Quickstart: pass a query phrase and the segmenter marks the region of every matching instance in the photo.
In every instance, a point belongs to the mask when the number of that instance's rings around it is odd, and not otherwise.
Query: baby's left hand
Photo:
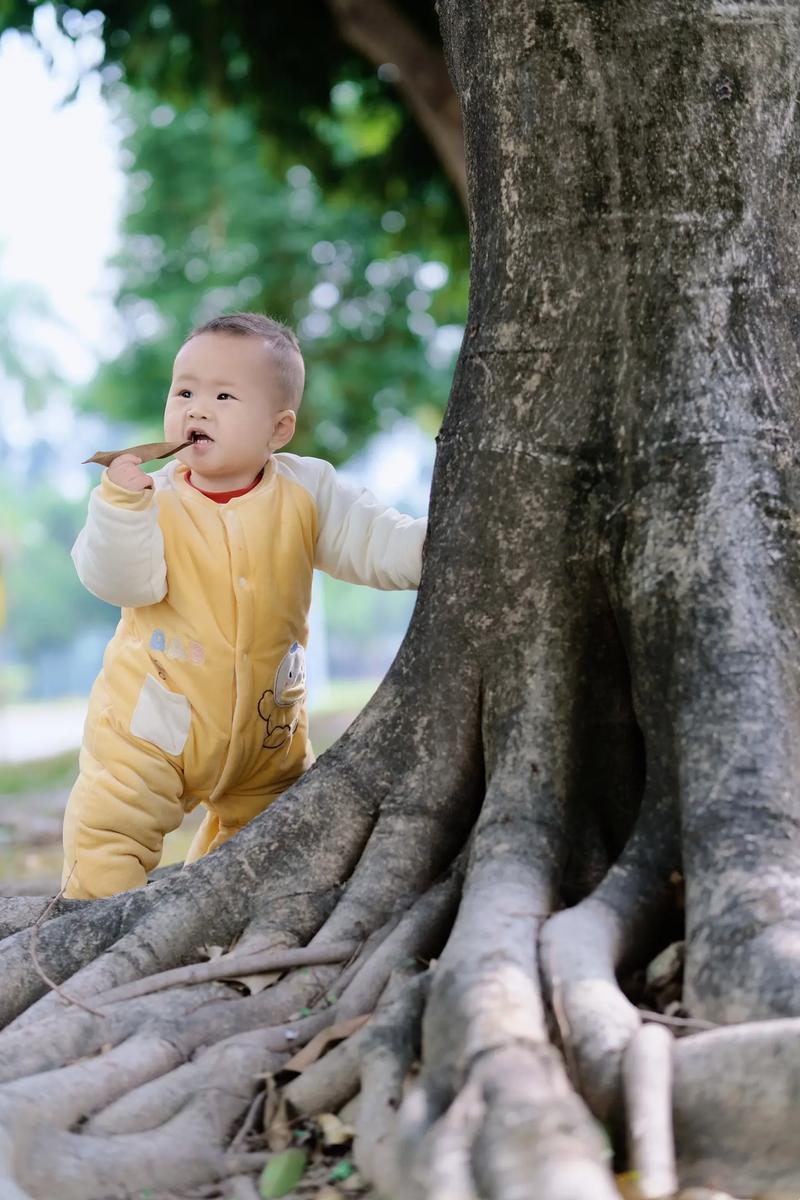
[[[141,470],[139,465],[143,460],[137,456],[130,454],[123,454],[113,460],[108,469],[109,479],[118,486],[131,491],[141,491],[153,487],[152,479],[148,474]]]

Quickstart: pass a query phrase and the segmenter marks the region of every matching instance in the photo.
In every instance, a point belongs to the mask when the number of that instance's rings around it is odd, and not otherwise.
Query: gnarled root
[[[681,1181],[684,1187],[713,1185],[738,1196],[764,1195],[793,1196],[800,1192],[800,1157],[793,1117],[800,1092],[800,1019],[778,1019],[721,1028],[677,1040],[674,1046],[674,1120]]]
[[[160,1187],[189,1186],[228,1174],[225,1153],[230,1129],[249,1104],[256,1074],[276,1067],[276,1054],[268,1048],[269,1036],[260,1031],[225,1041],[200,1055],[182,1081],[180,1102],[173,1113],[155,1103],[150,1118],[163,1123],[120,1138],[109,1138],[102,1122],[90,1123],[79,1133],[69,1131],[77,1120],[118,1099],[120,1094],[156,1070],[169,1070],[181,1056],[181,1049],[162,1042],[160,1060],[156,1064],[151,1047],[143,1057],[147,1069],[137,1070],[139,1046],[127,1043],[105,1056],[49,1074],[46,1082],[33,1077],[17,1085],[7,1085],[0,1093],[3,1126],[15,1134],[15,1177],[34,1197],[57,1194],[69,1200],[122,1197],[158,1182]]]
[[[654,1200],[673,1195],[677,1189],[677,1176],[672,1118],[672,1065],[673,1037],[663,1026],[652,1024],[641,1027],[632,1037],[626,1051],[623,1066],[624,1092],[630,1169],[636,1178],[640,1200]]]
[[[561,1057],[550,1043],[537,962],[537,933],[553,906],[565,856],[566,834],[554,816],[573,785],[569,738],[555,736],[540,714],[561,710],[558,664],[539,662],[535,671],[526,663],[525,678],[537,680],[537,693],[527,699],[538,716],[538,729],[521,706],[494,764],[485,801],[474,834],[461,906],[452,932],[435,971],[423,1025],[422,1073],[400,1108],[396,1177],[405,1172],[402,1196],[519,1196],[533,1194],[552,1200],[575,1200],[588,1194],[601,1200],[615,1196],[606,1140],[569,1084]],[[539,739],[548,742],[548,754],[540,753]]]
[[[544,927],[541,938],[542,965],[554,1017],[567,1062],[579,1090],[597,1116],[608,1121],[620,1105],[622,1056],[641,1024],[640,1012],[624,995],[617,980],[617,972],[626,961],[643,960],[670,900],[669,875],[677,860],[677,836],[667,808],[646,797],[637,825],[625,850],[592,894],[579,904],[553,915]]]

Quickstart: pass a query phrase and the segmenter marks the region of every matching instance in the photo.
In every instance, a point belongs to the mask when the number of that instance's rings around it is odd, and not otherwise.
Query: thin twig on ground
[[[69,994],[46,973],[40,963],[37,950],[39,929],[56,903],[64,896],[64,891],[75,869],[76,863],[72,868],[58,893],[53,898],[31,927],[30,951],[34,969],[47,986],[59,996],[64,1003],[78,1007],[94,1016],[101,1017],[103,1014]]]
[[[720,1024],[696,1018],[674,1016],[645,1009],[639,1009],[643,1019],[647,1022],[652,1022],[679,1028],[684,1028],[688,1031],[695,1030],[699,1032],[720,1028]]]
[[[264,1105],[266,1098],[265,1090],[261,1087],[253,1098],[242,1123],[231,1143],[230,1152],[236,1152],[242,1147],[255,1124]]]

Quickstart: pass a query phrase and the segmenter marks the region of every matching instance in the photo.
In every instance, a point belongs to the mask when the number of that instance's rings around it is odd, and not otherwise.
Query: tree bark
[[[678,1181],[749,1196],[798,1192],[800,1171],[793,1116],[800,1072],[798,897],[798,497],[798,88],[800,13],[794,4],[700,0],[681,6],[643,0],[439,0],[444,40],[464,115],[472,242],[472,287],[467,329],[438,449],[422,587],[409,632],[386,681],[352,728],[289,793],[217,853],[141,892],[90,905],[8,910],[0,1058],[0,1186],[6,1194],[81,1200],[195,1185],[243,1170],[229,1143],[263,1078],[329,1024],[376,1015],[284,1090],[298,1114],[347,1106],[360,1085],[356,1158],[379,1193],[399,1199],[602,1200],[616,1196],[604,1123],[623,1162],[626,1131],[643,1198]],[[704,1029],[671,1042],[641,1030],[646,1017],[618,981],[674,937],[676,878],[685,880],[684,1030]],[[134,981],[196,962],[202,944],[232,945],[238,978],[254,963],[308,962],[252,996],[233,989],[230,968],[158,980],[146,994]]]

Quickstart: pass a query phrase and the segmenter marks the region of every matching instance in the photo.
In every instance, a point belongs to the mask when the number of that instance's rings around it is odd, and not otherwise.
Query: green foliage
[[[0,320],[5,334],[0,340],[0,379],[11,380],[24,385],[25,403],[29,409],[41,408],[55,385],[60,381],[58,367],[41,334],[45,330],[63,326],[54,312],[42,289],[31,283],[18,280],[8,280],[0,275]],[[0,273],[2,269],[3,248],[0,244]]]
[[[78,771],[78,751],[68,751],[49,758],[19,763],[0,763],[0,798],[4,799],[29,792],[37,792],[52,791],[69,786],[74,780]]]
[[[76,41],[102,33],[108,56],[103,72],[107,95],[117,104],[129,131],[123,155],[130,179],[130,200],[118,270],[127,348],[118,361],[104,367],[85,399],[86,405],[114,417],[138,419],[156,437],[173,354],[191,326],[213,314],[245,307],[265,311],[299,328],[308,367],[307,397],[293,449],[342,461],[379,428],[391,427],[397,413],[414,415],[426,427],[435,428],[449,389],[452,361],[435,329],[446,324],[452,351],[466,306],[468,250],[464,216],[448,181],[394,86],[344,44],[324,0],[298,5],[253,5],[247,0],[169,0],[106,0],[101,11],[87,0],[55,7],[61,30]],[[395,0],[405,16],[434,44],[439,40],[435,12],[427,0]],[[0,0],[0,27],[31,28],[39,4],[23,0]],[[414,280],[421,263],[431,260],[445,264],[450,281],[428,291]]]
[[[88,0],[56,8],[61,29],[76,41],[102,33],[108,54],[101,78],[126,132],[121,159],[130,179],[122,249],[115,263],[124,348],[109,347],[109,359],[80,397],[82,407],[141,425],[141,440],[157,439],[174,353],[190,328],[215,313],[243,308],[265,311],[298,328],[307,365],[307,392],[292,450],[342,462],[378,430],[392,427],[398,415],[411,415],[432,435],[446,401],[460,324],[466,309],[468,250],[464,215],[428,144],[393,87],[340,40],[324,0],[294,5],[254,5],[248,0],[170,0],[106,0],[101,12]],[[85,502],[70,505],[43,484],[27,488],[23,503],[10,484],[0,489],[5,514],[3,550],[14,652],[31,658],[89,628],[113,624],[114,610],[91,597],[78,581],[67,553],[85,517]],[[23,381],[31,408],[48,397],[54,377],[41,355],[25,358],[22,339],[12,328],[0,352],[0,371]],[[347,598],[328,606],[339,648],[360,638],[375,596],[365,590],[348,589]],[[0,28],[30,28],[39,2],[0,0]],[[432,42],[439,34],[430,0],[395,0]],[[42,308],[38,297],[0,296],[0,313]],[[389,600],[393,625],[404,625],[412,598],[402,594]]]
[[[390,640],[396,640],[407,627],[415,601],[415,593],[404,591],[384,591],[368,588],[354,588],[346,582],[325,575],[321,577],[328,635],[332,652],[335,647],[346,657],[359,657],[358,646],[365,654],[369,649],[370,638],[367,631],[373,631]]]
[[[5,483],[0,490],[0,502],[4,515],[4,533],[10,545],[4,565],[9,611],[8,618],[15,648],[24,659],[45,648],[62,645],[82,630],[107,623],[110,633],[117,618],[115,610],[90,595],[78,579],[68,552],[85,520],[86,501],[70,502],[48,485],[27,486],[23,495]]]
[[[295,1147],[275,1154],[264,1167],[259,1180],[259,1191],[263,1200],[276,1200],[292,1191],[300,1180],[305,1170],[307,1155],[305,1150]]]
[[[102,368],[84,398],[84,405],[113,417],[145,421],[148,432],[157,435],[174,353],[192,326],[221,311],[258,308],[298,328],[307,364],[307,392],[292,450],[342,461],[399,414],[415,415],[421,423],[435,423],[446,401],[452,370],[452,354],[443,353],[431,363],[438,325],[457,326],[466,305],[465,243],[442,236],[437,229],[447,200],[431,186],[424,218],[412,205],[413,224],[397,209],[379,215],[370,201],[340,191],[325,195],[307,166],[296,163],[284,172],[275,141],[260,134],[248,110],[210,109],[206,98],[181,111],[163,104],[156,95],[126,90],[119,99],[130,127],[124,151],[131,165],[131,195],[123,250],[114,264],[122,274],[119,307],[128,341],[127,351]],[[424,260],[439,262],[432,287]]]
[[[462,236],[464,222],[458,201],[443,180],[437,160],[392,83],[382,81],[373,67],[343,42],[325,0],[308,0],[296,4],[253,3],[249,0],[115,0],[77,0],[73,5],[56,4],[60,25],[71,38],[98,29],[101,14],[109,61],[121,62],[131,85],[156,92],[162,100],[179,108],[189,107],[201,96],[210,96],[213,103],[250,111],[258,128],[269,133],[283,150],[285,167],[302,160],[312,169],[326,192],[342,183],[348,191],[372,197],[379,210],[398,203],[404,194],[417,193],[431,182],[444,186],[450,196],[445,215],[446,233]],[[366,125],[380,108],[393,110],[391,137],[366,138],[360,155],[331,156],[327,139],[319,137],[319,119],[335,113],[330,97],[342,80],[353,81],[361,90]],[[431,0],[394,0],[397,8],[432,45],[439,45],[438,21]],[[0,27],[31,28],[36,7],[48,0],[0,0]]]

